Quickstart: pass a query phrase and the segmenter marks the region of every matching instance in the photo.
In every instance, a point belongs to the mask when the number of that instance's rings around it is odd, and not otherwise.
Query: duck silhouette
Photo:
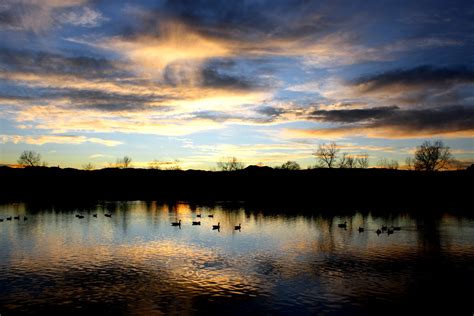
[[[347,222],[346,221],[343,223],[339,223],[338,226],[340,228],[347,228]]]
[[[181,226],[181,220],[177,221],[179,222],[172,222],[171,225],[174,226]]]

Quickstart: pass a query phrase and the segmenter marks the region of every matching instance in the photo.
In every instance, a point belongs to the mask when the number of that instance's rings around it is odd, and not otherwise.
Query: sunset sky
[[[0,164],[14,164],[23,150],[35,150],[51,165],[79,168],[87,162],[101,168],[125,155],[132,157],[134,167],[146,167],[151,160],[169,161],[180,160],[183,168],[212,169],[222,157],[235,156],[247,164],[261,163],[272,166],[294,159],[305,167],[316,163],[312,154],[320,143],[336,141],[343,151],[353,154],[369,153],[371,166],[381,158],[396,159],[402,164],[424,140],[441,139],[449,146],[457,159],[467,163],[474,159],[474,1],[464,1],[176,1],[0,0]]]

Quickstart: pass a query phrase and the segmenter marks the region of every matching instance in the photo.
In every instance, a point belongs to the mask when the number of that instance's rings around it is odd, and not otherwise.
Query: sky
[[[306,167],[317,163],[313,155],[319,144],[336,142],[342,151],[355,156],[368,153],[371,165],[376,166],[381,158],[397,160],[401,165],[424,140],[440,139],[449,146],[456,159],[466,165],[474,161],[474,1],[285,1],[273,0],[211,1],[189,0],[158,1],[0,0],[0,164],[14,164],[23,150],[37,151],[49,165],[80,168],[89,162],[97,167],[106,167],[125,155],[132,157],[134,167],[146,167],[154,159],[165,166],[177,160],[183,169],[213,169],[219,160],[234,156],[247,164],[280,165],[290,159]]]

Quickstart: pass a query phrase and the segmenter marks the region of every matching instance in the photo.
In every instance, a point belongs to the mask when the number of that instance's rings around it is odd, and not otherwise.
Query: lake
[[[0,259],[0,315],[44,313],[51,314],[183,314],[243,314],[302,315],[427,313],[431,312],[472,315],[474,311],[474,216],[460,213],[426,211],[413,213],[403,211],[357,210],[327,211],[249,207],[238,203],[217,203],[210,205],[179,203],[99,201],[74,205],[37,205],[25,203],[0,204]],[[401,227],[390,235],[384,230],[379,236],[375,231],[384,225]],[[19,220],[5,220],[10,216],[20,216]],[[192,226],[192,221],[201,221],[201,225]],[[171,226],[179,219],[182,226]],[[211,229],[220,222],[220,230]],[[346,221],[346,228],[338,227]],[[240,222],[241,230],[234,229]]]

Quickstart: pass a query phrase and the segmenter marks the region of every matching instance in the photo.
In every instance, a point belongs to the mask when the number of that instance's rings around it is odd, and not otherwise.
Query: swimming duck
[[[181,220],[177,221],[179,222],[172,222],[171,225],[174,226],[181,226]]]
[[[339,223],[338,226],[340,228],[347,228],[347,222],[343,222],[345,223]]]

